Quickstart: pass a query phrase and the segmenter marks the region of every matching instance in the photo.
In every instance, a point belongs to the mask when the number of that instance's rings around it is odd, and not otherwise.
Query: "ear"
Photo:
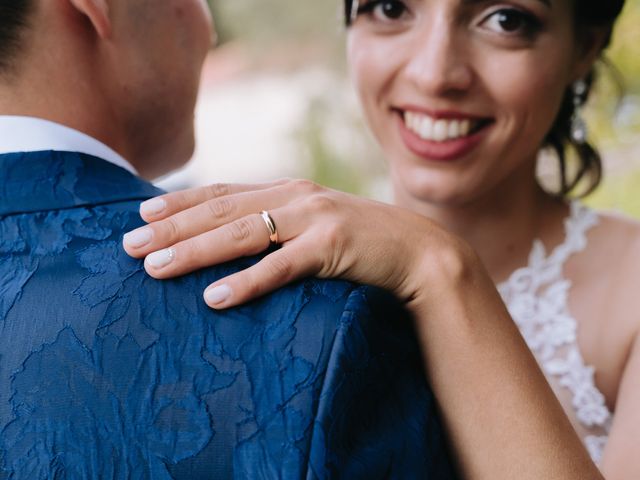
[[[107,38],[111,36],[112,27],[109,12],[108,0],[68,0],[71,4],[78,12],[87,17],[98,35],[103,38]]]
[[[577,47],[577,59],[573,79],[576,81],[585,78],[592,69],[594,64],[601,55],[611,34],[611,27],[594,27],[587,29],[579,35]]]

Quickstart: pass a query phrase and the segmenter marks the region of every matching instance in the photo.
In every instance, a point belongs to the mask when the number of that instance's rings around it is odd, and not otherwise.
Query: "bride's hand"
[[[326,189],[307,181],[284,181],[258,186],[221,185],[169,194],[143,203],[140,214],[150,224],[126,236],[124,243],[128,253],[139,258],[146,257],[145,268],[154,278],[167,278],[266,250],[270,244],[268,227],[259,212],[268,210],[277,226],[281,246],[250,268],[216,282],[206,290],[205,299],[213,308],[226,308],[246,302],[303,276],[337,277],[386,288],[406,303],[416,320],[416,335],[422,347],[425,370],[436,394],[463,474],[470,478],[545,478],[588,479],[602,478],[586,452],[496,291],[495,286],[470,247],[426,218],[406,210]],[[557,451],[567,455],[568,462],[557,456]]]
[[[166,279],[238,258],[264,252],[270,245],[269,232],[266,222],[258,212],[268,211],[277,227],[281,247],[268,255],[254,266],[214,283],[205,292],[205,301],[213,308],[228,308],[258,297],[302,277],[339,278],[374,285],[394,292],[402,301],[409,302],[419,295],[426,273],[425,264],[433,272],[443,258],[442,250],[453,251],[458,242],[428,219],[403,209],[325,188],[304,180],[284,180],[275,183],[256,185],[218,185],[172,193],[147,201],[141,205],[141,215],[148,225],[126,235],[123,242],[126,252],[136,258],[146,257],[145,268],[153,278]]]

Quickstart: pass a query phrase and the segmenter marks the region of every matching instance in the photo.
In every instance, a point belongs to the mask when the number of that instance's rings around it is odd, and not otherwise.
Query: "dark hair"
[[[576,142],[571,136],[572,122],[576,109],[575,102],[575,94],[570,87],[565,94],[559,113],[550,132],[547,136],[545,144],[554,150],[559,162],[560,180],[560,187],[556,194],[560,197],[567,197],[575,193],[576,188],[585,181],[585,187],[577,196],[586,196],[598,187],[602,178],[602,162],[599,151],[587,142],[583,143]],[[610,28],[604,49],[609,45],[614,25],[624,6],[625,0],[574,0],[576,26],[579,32],[595,27]],[[587,88],[580,98],[582,103],[587,101],[596,77],[594,68],[586,78]],[[352,9],[354,0],[344,0],[346,25],[350,26]],[[567,153],[571,150],[575,152],[579,164],[573,171],[569,170]]]
[[[6,73],[13,66],[15,58],[22,44],[22,34],[28,23],[28,19],[33,7],[33,0],[0,0],[0,73]]]
[[[565,94],[559,113],[549,134],[546,139],[546,144],[554,150],[559,163],[560,187],[557,196],[566,198],[575,193],[576,189],[584,182],[584,186],[576,196],[583,197],[594,191],[601,183],[603,171],[601,155],[597,149],[588,142],[581,143],[574,140],[571,134],[572,120],[576,112],[576,107],[575,103],[576,93],[570,88]],[[585,29],[596,27],[610,28],[603,48],[608,47],[612,36],[614,23],[622,11],[625,0],[575,0],[576,26],[579,32]],[[587,102],[596,79],[596,68],[594,67],[585,80],[587,87],[586,91],[579,98],[579,103],[583,104]],[[576,154],[577,168],[570,171],[567,154],[572,150]]]

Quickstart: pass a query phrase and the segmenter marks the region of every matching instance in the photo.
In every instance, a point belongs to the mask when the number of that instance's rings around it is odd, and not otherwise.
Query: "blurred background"
[[[219,35],[219,46],[209,54],[203,76],[203,84],[196,115],[198,148],[192,161],[185,169],[157,182],[164,188],[171,190],[217,182],[254,182],[286,177],[310,178],[325,185],[383,200],[391,199],[383,157],[364,125],[354,93],[347,76],[344,55],[345,34],[342,19],[341,0],[211,0],[211,5]],[[616,69],[602,68],[598,88],[587,113],[591,136],[602,152],[605,160],[605,180],[602,186],[587,199],[588,203],[599,207],[618,210],[640,218],[640,4],[640,0],[628,0],[607,58]]]

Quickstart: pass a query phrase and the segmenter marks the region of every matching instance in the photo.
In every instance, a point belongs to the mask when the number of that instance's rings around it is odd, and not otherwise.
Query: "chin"
[[[459,207],[475,201],[481,194],[477,185],[466,182],[457,175],[453,175],[441,172],[405,172],[396,176],[394,180],[396,191],[400,192],[409,197],[412,204],[428,204],[436,206]]]
[[[410,194],[413,198],[419,202],[442,207],[457,207],[465,205],[472,201],[472,197],[465,192],[460,191],[457,189],[423,189],[415,191],[411,191]]]

